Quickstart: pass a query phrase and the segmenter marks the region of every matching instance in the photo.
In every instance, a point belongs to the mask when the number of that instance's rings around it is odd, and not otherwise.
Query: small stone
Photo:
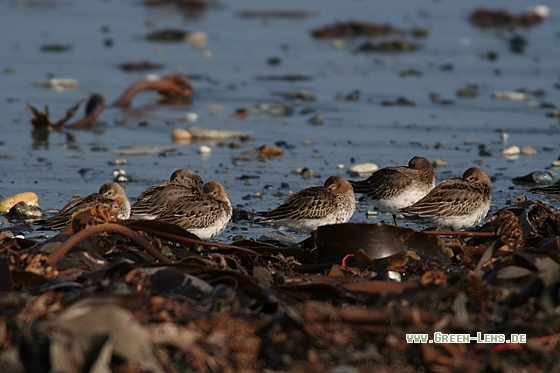
[[[448,163],[440,159],[436,159],[432,161],[432,166],[435,168],[439,168],[448,167]]]
[[[306,169],[302,174],[303,178],[307,180],[311,180],[315,178],[316,174],[316,172],[310,169]]]
[[[218,104],[211,104],[206,106],[206,110],[208,111],[210,115],[214,115],[218,113],[223,110],[223,106]]]
[[[337,167],[337,169],[344,169],[345,167],[345,165],[343,164],[338,164]]]
[[[560,166],[560,160],[556,160],[552,162],[551,165],[552,167],[559,168]]]
[[[535,155],[537,154],[537,150],[530,146],[523,146],[521,149],[521,154],[528,155]]]
[[[112,166],[125,165],[127,164],[127,160],[125,159],[115,159],[108,162],[108,164]]]
[[[310,140],[306,140],[302,143],[304,144],[302,145],[309,146],[311,145],[311,141]]]
[[[192,122],[196,122],[198,119],[198,114],[193,112],[190,112],[185,115],[187,121]]]
[[[508,148],[507,148],[502,151],[502,155],[508,156],[513,155],[518,155],[521,153],[521,149],[517,146],[515,145]]]
[[[42,218],[42,211],[37,206],[29,205],[25,201],[20,201],[9,210],[9,214],[19,219],[30,218]]]
[[[314,125],[323,125],[324,123],[324,119],[323,115],[320,114],[316,114],[316,115],[309,119],[309,123],[310,123]]]
[[[188,144],[190,143],[192,139],[192,135],[190,131],[178,128],[176,128],[172,133],[172,137],[174,145],[175,144]]]
[[[363,164],[358,164],[354,165],[349,168],[349,172],[351,175],[364,176],[368,176],[379,169],[378,165],[377,165],[373,163],[361,163]]]
[[[24,202],[28,205],[35,206],[39,207],[38,200],[38,196],[33,192],[24,192],[6,198],[0,201],[0,213],[7,213],[14,206],[19,202]]]
[[[202,155],[207,155],[211,154],[212,150],[209,146],[203,145],[199,147],[198,153]]]

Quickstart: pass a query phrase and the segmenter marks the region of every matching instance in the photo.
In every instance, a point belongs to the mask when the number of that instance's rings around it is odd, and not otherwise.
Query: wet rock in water
[[[185,41],[187,36],[189,32],[183,30],[175,29],[165,29],[161,30],[157,30],[152,32],[146,36],[146,39],[151,41],[176,42]]]
[[[33,192],[22,192],[24,193],[19,193],[9,197],[5,198],[0,201],[0,213],[6,213],[19,202],[23,202],[28,205],[39,207],[38,200],[38,196]]]
[[[41,46],[41,51],[44,52],[65,52],[70,50],[74,47],[73,46],[69,44],[59,43],[55,43],[53,44],[49,44]]]
[[[287,99],[292,100],[304,101],[311,102],[316,100],[316,96],[311,93],[305,90],[299,90],[299,91],[287,93],[273,93],[273,95],[279,95]]]
[[[253,107],[248,110],[250,114],[264,114],[278,116],[291,116],[293,113],[293,108],[289,106],[283,104],[279,102],[273,104],[260,104]]]
[[[420,48],[420,44],[407,41],[401,38],[394,38],[396,39],[381,42],[377,43],[373,43],[369,41],[362,44],[357,47],[354,51],[356,53],[381,52],[411,52],[416,50]]]
[[[37,218],[41,218],[43,214],[41,210],[38,206],[32,205],[27,204],[26,202],[20,201],[11,208],[8,213],[11,216],[15,217],[16,219]]]
[[[521,154],[521,150],[518,146],[514,145],[515,146],[511,146],[503,150],[502,151],[502,155],[507,156],[517,155]]]
[[[149,71],[163,68],[163,65],[143,60],[145,61],[130,62],[126,62],[118,65],[118,67],[122,70],[126,72],[130,72],[134,71],[138,72]]]
[[[487,149],[485,144],[481,144],[480,146],[479,144],[479,156],[492,156],[492,153]]]
[[[390,101],[386,100],[381,102],[382,107],[383,106],[416,106],[416,103],[404,97],[400,97],[395,101]]]
[[[554,180],[555,174],[549,171],[544,172],[540,171],[536,171],[523,176],[512,178],[512,182],[517,185],[525,185],[529,186],[536,185],[541,186],[548,185],[552,184]]]
[[[479,94],[479,86],[474,84],[473,84],[460,88],[456,93],[456,95],[460,98],[474,98],[478,96]]]
[[[127,164],[127,160],[126,159],[118,158],[120,159],[115,159],[108,162],[109,165],[116,166],[125,165]]]
[[[200,139],[204,139],[221,140],[233,138],[239,138],[244,139],[248,138],[251,134],[250,132],[226,130],[211,129],[192,127],[188,130],[182,130],[189,133],[193,138]]]
[[[212,153],[212,149],[209,146],[203,145],[199,147],[198,152],[199,154],[204,155],[208,155]]]
[[[440,159],[436,159],[432,161],[432,166],[435,168],[441,168],[448,167],[448,163]]]
[[[556,161],[552,161],[551,164],[552,167],[559,168],[560,166],[560,160],[554,160]]]
[[[316,115],[312,117],[309,119],[309,123],[313,124],[314,125],[323,125],[324,123],[324,118],[322,114],[316,114]]]
[[[530,27],[542,22],[542,20],[550,15],[550,8],[544,5],[540,5],[529,9],[521,14],[514,14],[507,10],[503,9],[494,10],[481,7],[473,11],[469,17],[469,21],[475,26],[482,28],[497,28],[526,27]]]
[[[258,241],[263,242],[275,244],[280,243],[280,244],[289,245],[296,244],[297,240],[295,236],[289,236],[277,231],[273,231],[263,234],[260,238],[259,236]]]
[[[523,36],[519,35],[514,35],[509,41],[509,48],[511,52],[516,53],[524,53],[525,48],[528,43],[527,40]]]
[[[492,94],[492,98],[495,99],[506,100],[519,101],[523,100],[527,98],[526,94],[522,92],[511,92],[505,91],[507,92],[495,92]]]
[[[315,171],[310,169],[304,169],[302,173],[302,177],[307,180],[311,180],[317,177],[317,175]]]
[[[520,151],[521,151],[521,154],[528,155],[535,155],[537,154],[537,150],[530,146],[523,146]]]
[[[112,173],[113,178],[114,182],[133,182],[134,180],[132,176],[128,174],[125,170],[121,169],[114,169]]]
[[[349,170],[350,175],[354,176],[358,176],[362,177],[371,175],[371,174],[379,169],[379,166],[373,163],[363,163],[361,164],[357,164],[350,167]]]
[[[338,100],[349,101],[359,101],[360,99],[360,91],[357,89],[345,95],[341,93],[339,93],[336,95],[336,99]]]

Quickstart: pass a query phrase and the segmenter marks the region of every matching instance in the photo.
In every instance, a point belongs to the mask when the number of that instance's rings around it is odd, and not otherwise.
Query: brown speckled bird
[[[195,194],[179,197],[165,207],[161,212],[157,220],[175,224],[196,235],[200,238],[204,240],[212,238],[220,234],[226,227],[232,215],[232,208],[225,189],[222,184],[216,181],[212,181],[205,183],[201,194]]]
[[[99,193],[94,193],[84,197],[74,199],[69,202],[56,214],[46,220],[44,228],[55,230],[62,230],[68,226],[74,214],[81,211],[98,206],[103,205],[107,206],[116,211],[118,219],[128,219],[130,216],[130,203],[124,189],[118,183],[110,182],[102,185],[99,190]]]
[[[309,234],[319,226],[331,224],[345,223],[351,218],[355,210],[355,201],[354,192],[351,184],[344,178],[340,176],[331,176],[324,182],[324,186],[317,186],[304,189],[295,193],[290,196],[281,204],[276,208],[270,211],[259,213],[265,217],[263,222],[286,227],[296,232]]]
[[[393,214],[393,218],[396,224],[396,215],[400,210],[413,204],[428,194],[435,186],[434,170],[428,159],[416,156],[409,161],[408,166],[385,167],[374,172],[371,176],[364,180],[360,181],[350,181],[354,189],[354,193],[362,193],[377,208],[385,212]]]
[[[443,181],[439,184],[429,193],[423,198],[407,208],[402,209],[403,212],[413,214],[427,218],[437,225],[457,230],[471,228],[480,223],[486,216],[489,210],[492,197],[492,187],[490,179],[484,171],[478,168],[472,167],[465,171],[462,178],[454,178]]]
[[[145,190],[136,198],[136,202],[131,207],[131,214],[136,217],[141,217],[151,219],[155,218],[164,210],[167,205],[171,203],[176,199],[184,196],[202,194],[203,182],[200,176],[188,169],[178,169],[171,175],[169,183],[167,182],[151,186]]]

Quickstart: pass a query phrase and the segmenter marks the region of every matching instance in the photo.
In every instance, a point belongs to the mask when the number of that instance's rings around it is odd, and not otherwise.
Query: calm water
[[[53,1],[0,1],[0,45],[2,76],[0,91],[0,195],[4,197],[23,191],[36,191],[42,209],[57,210],[72,197],[95,192],[103,182],[112,180],[110,161],[121,157],[112,152],[124,147],[157,146],[176,147],[167,157],[156,154],[124,157],[129,163],[122,167],[137,180],[124,186],[131,199],[151,184],[162,182],[177,168],[189,167],[205,179],[223,182],[233,204],[257,212],[277,205],[292,191],[320,184],[333,173],[348,176],[347,169],[354,163],[374,162],[381,167],[406,164],[414,154],[446,161],[450,166],[435,170],[438,180],[459,175],[470,166],[483,167],[494,180],[494,211],[525,190],[512,184],[510,178],[545,169],[558,157],[560,124],[544,114],[552,110],[536,107],[542,103],[559,104],[560,91],[554,88],[560,77],[560,27],[558,20],[560,5],[549,1],[552,16],[533,28],[514,30],[529,42],[523,54],[509,52],[508,41],[515,33],[509,30],[479,30],[468,23],[468,14],[479,6],[505,8],[516,14],[533,4],[525,1],[304,1],[227,1],[193,16],[172,5],[148,8],[140,1]],[[165,66],[153,72],[165,76],[179,71],[192,77],[195,95],[192,107],[156,106],[154,92],[143,92],[134,99],[129,110],[107,107],[101,117],[103,134],[72,130],[74,141],[68,143],[66,134],[51,133],[48,146],[34,146],[27,102],[41,109],[48,104],[53,120],[63,117],[65,110],[94,91],[103,94],[110,104],[132,83],[143,78],[145,73],[123,73],[116,65],[145,59]],[[385,23],[402,29],[425,28],[429,33],[425,39],[408,39],[422,44],[422,49],[409,53],[352,53],[365,39],[343,40],[343,48],[335,49],[330,41],[317,41],[310,36],[310,29],[351,20]],[[198,113],[197,127],[249,131],[250,139],[239,148],[227,146],[237,140],[207,144],[213,149],[210,156],[198,155],[199,144],[173,146],[171,130],[190,126],[184,119],[188,112]],[[282,101],[294,108],[293,116],[250,115],[244,120],[232,116],[236,109],[275,102],[274,92],[287,93],[306,90],[317,98],[312,102]],[[205,32],[208,37],[206,53],[196,49],[189,43],[161,43],[144,40],[146,33],[166,28]],[[263,145],[274,146],[280,141],[285,154],[276,160],[233,162],[233,158],[244,151]],[[239,11],[296,10],[315,12],[315,16],[300,19],[239,17]],[[494,100],[491,94],[498,91],[514,91],[520,88],[545,90],[546,95],[521,101]],[[51,77],[78,79],[77,89],[59,92],[34,85]],[[509,145],[533,146],[539,153],[509,161],[499,153]],[[220,238],[227,241],[232,234],[244,233],[254,238],[271,229],[232,224]],[[295,82],[260,80],[255,77],[287,74],[307,75],[313,79]],[[402,96],[417,103],[415,107],[383,107],[380,102]],[[469,84],[480,86],[477,98],[458,98],[455,91]],[[40,51],[42,46],[55,43],[71,44],[72,49],[62,53]],[[319,177],[309,181],[291,172],[299,166],[314,170]],[[451,105],[434,104],[428,96],[432,91],[455,103]],[[366,220],[365,210],[372,207],[361,203],[352,221]],[[361,92],[358,102],[336,99],[355,90]],[[307,121],[315,114],[324,115],[324,125],[316,126]],[[483,143],[492,155],[481,158],[478,145]],[[210,115],[206,105],[221,105],[222,111]],[[491,50],[499,56],[494,62],[482,57]],[[276,67],[266,63],[271,56],[281,59]],[[412,69],[419,71],[421,76],[401,74]],[[283,181],[290,185],[275,197]],[[502,143],[501,132],[509,134],[507,144]],[[382,214],[370,223],[389,218]],[[113,46],[106,46],[104,40],[110,39]]]

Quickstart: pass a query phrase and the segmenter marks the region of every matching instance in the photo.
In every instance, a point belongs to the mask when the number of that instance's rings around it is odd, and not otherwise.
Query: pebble
[[[520,151],[521,151],[521,154],[528,155],[535,155],[537,154],[537,150],[530,146],[523,146]]]
[[[211,154],[212,150],[209,146],[203,145],[199,147],[198,153],[202,155],[207,155]]]
[[[556,168],[560,167],[560,160],[554,160],[556,161],[552,161],[551,166]]]
[[[186,114],[185,117],[189,122],[195,122],[197,121],[199,117],[197,113],[193,112],[190,112]]]
[[[172,139],[174,144],[188,144],[191,142],[192,138],[192,134],[187,130],[179,128],[177,128],[173,130],[172,135]]]
[[[448,163],[440,159],[436,159],[432,161],[432,166],[435,168],[439,168],[448,167]]]
[[[515,145],[513,146],[512,146],[503,150],[502,153],[502,154],[506,156],[511,155],[517,155],[521,153],[521,149],[517,146]]]
[[[39,207],[32,205],[28,205],[25,201],[21,201],[16,204],[9,210],[9,214],[19,219],[30,218],[41,218],[43,214]]]
[[[527,96],[528,95],[522,92],[511,92],[505,91],[507,92],[495,92],[492,94],[492,98],[497,99],[508,100],[519,101],[524,100]]]
[[[127,164],[127,160],[125,159],[115,159],[108,162],[108,164],[112,166],[126,165]]]
[[[223,106],[218,104],[210,104],[206,106],[206,110],[208,111],[210,115],[215,115],[223,110]]]
[[[379,166],[373,163],[361,163],[363,164],[358,164],[354,165],[349,168],[349,172],[351,175],[364,176],[368,176],[379,169]]]
[[[12,196],[6,198],[0,201],[0,213],[7,213],[14,206],[19,202],[24,202],[28,205],[35,206],[39,207],[38,200],[38,196],[33,192],[22,192],[24,193],[19,193]]]
[[[76,89],[78,85],[77,79],[71,78],[54,78],[47,81],[36,82],[36,85],[40,87],[48,88],[52,89],[56,91],[63,91],[71,89]]]

